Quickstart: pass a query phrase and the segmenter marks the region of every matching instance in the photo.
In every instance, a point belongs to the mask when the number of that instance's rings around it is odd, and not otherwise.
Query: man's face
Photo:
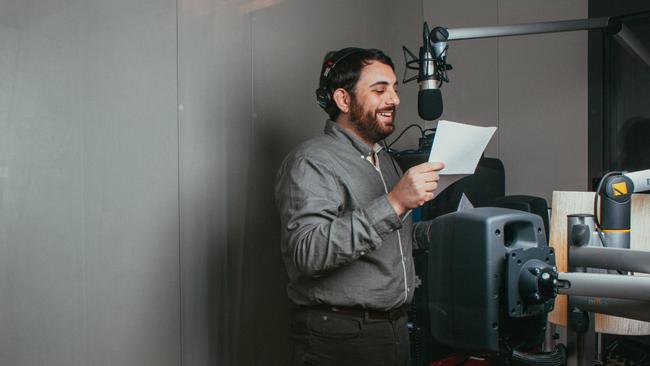
[[[390,135],[395,130],[394,121],[397,107],[400,102],[398,95],[396,75],[391,67],[378,61],[374,61],[363,68],[351,99],[350,112],[350,118],[355,128],[361,137],[374,143],[378,142]]]

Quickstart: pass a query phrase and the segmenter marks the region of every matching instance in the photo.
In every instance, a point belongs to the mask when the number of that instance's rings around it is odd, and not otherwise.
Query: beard
[[[394,122],[396,112],[396,108],[391,108],[379,110],[364,110],[362,105],[358,103],[354,95],[351,99],[350,114],[351,120],[353,121],[355,129],[361,136],[376,143],[384,139],[393,133],[395,129]],[[378,113],[383,112],[388,112],[392,112],[392,119],[390,123],[383,123],[378,120]]]

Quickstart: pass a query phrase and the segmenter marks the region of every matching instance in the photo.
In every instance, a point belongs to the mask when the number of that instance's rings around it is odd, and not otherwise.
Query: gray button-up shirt
[[[282,225],[282,238],[281,249],[290,280],[288,287],[289,298],[298,305],[314,305],[323,304],[381,310],[390,310],[411,302],[415,285],[415,273],[411,254],[414,228],[410,216],[399,218],[388,200],[387,194],[397,182],[401,174],[397,165],[385,150],[375,151],[335,122],[327,121],[323,135],[309,140],[296,147],[284,160],[276,177],[275,194]],[[375,152],[379,166],[374,166],[367,158]]]

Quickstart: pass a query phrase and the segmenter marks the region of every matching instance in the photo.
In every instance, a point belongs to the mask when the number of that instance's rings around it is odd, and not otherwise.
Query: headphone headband
[[[322,72],[320,80],[321,87],[325,87],[325,84],[330,73],[337,65],[339,63],[349,56],[361,52],[365,51],[364,49],[355,47],[349,47],[340,50],[336,52],[325,62],[325,66]]]

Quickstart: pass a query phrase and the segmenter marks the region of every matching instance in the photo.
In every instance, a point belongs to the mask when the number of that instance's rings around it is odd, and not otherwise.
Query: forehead
[[[385,83],[391,85],[395,84],[397,80],[395,73],[390,66],[377,61],[373,61],[363,68],[359,77],[358,86],[369,86],[376,83]]]

